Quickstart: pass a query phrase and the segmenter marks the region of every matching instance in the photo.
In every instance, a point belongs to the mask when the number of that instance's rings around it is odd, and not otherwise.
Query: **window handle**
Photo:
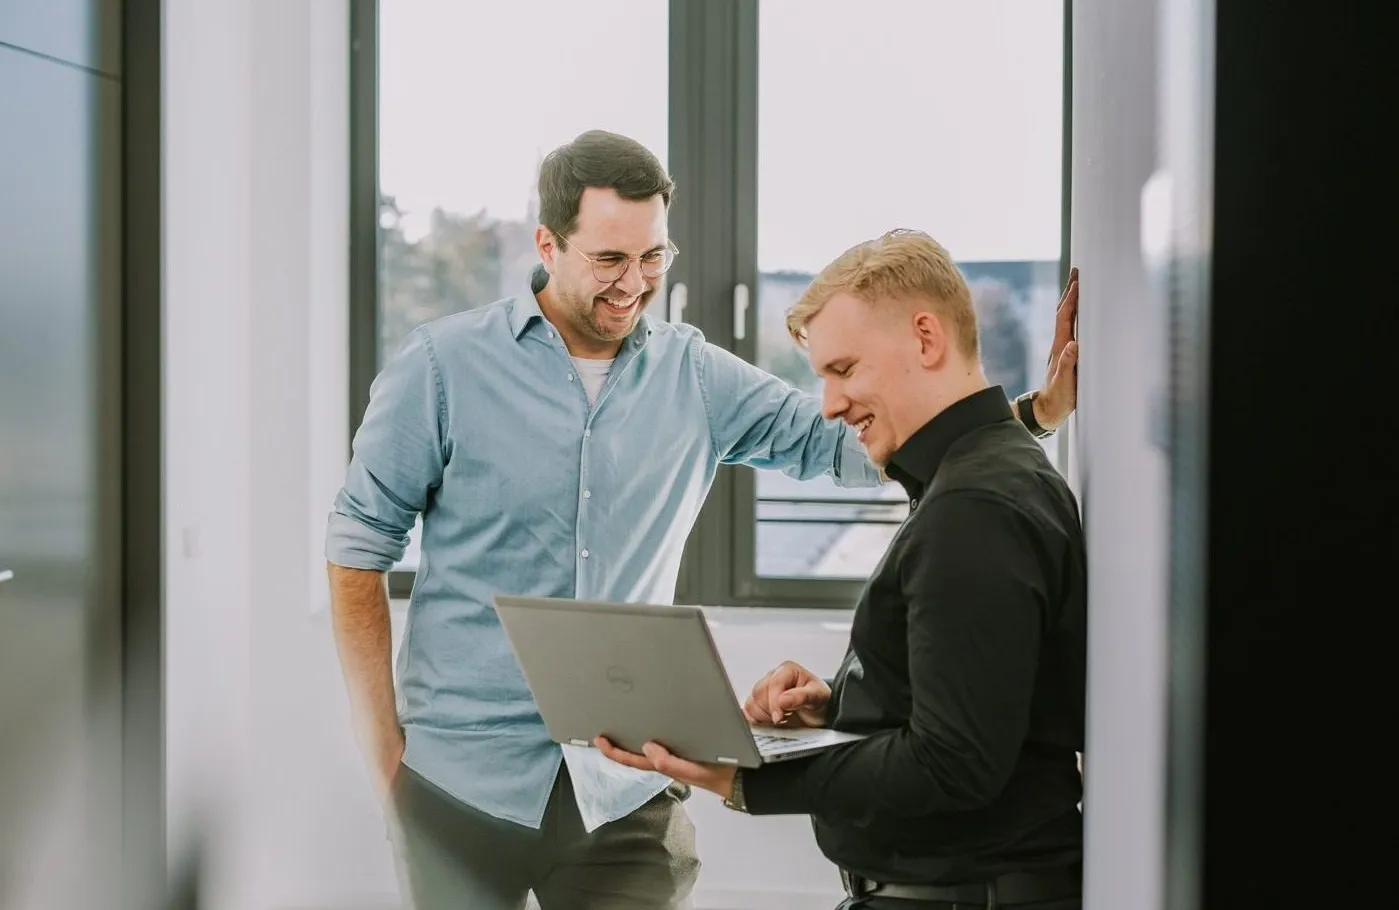
[[[677,324],[684,321],[684,313],[687,303],[687,289],[684,283],[676,283],[671,287],[668,300],[669,308],[669,322]]]
[[[749,306],[749,287],[743,283],[735,284],[733,292],[733,317],[734,321],[733,334],[735,340],[743,340],[746,336],[747,313]]]

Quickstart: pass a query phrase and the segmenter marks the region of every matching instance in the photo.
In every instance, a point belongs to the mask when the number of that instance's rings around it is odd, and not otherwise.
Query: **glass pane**
[[[380,230],[379,364],[391,357],[412,327],[447,314],[483,305],[516,293],[537,261],[533,237],[537,222],[536,172],[544,155],[587,129],[602,128],[633,137],[666,161],[668,126],[668,4],[651,0],[541,0],[530,4],[466,3],[456,0],[380,0]],[[415,567],[417,534],[400,568]],[[600,48],[614,48],[623,33],[627,52],[600,55]]]
[[[849,246],[898,226],[926,230],[951,250],[969,279],[980,316],[983,356],[988,377],[1013,396],[1042,383],[1060,289],[1062,92],[1062,4],[1009,0],[868,0],[857,7],[844,0],[764,0],[760,6],[759,84],[757,358],[760,366],[813,393],[821,390],[804,357],[785,332],[784,315],[819,269]],[[844,491],[825,479],[801,483],[769,470],[757,472],[757,574],[775,577],[865,577],[872,571],[907,507],[900,487]]]

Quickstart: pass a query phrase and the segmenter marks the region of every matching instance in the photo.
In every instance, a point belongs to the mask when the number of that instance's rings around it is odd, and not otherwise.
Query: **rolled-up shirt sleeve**
[[[424,511],[432,491],[440,485],[449,454],[445,445],[447,416],[442,382],[430,334],[422,326],[411,333],[400,350],[373,382],[366,415],[354,438],[352,457],[343,486],[337,495],[328,520],[325,551],[328,562],[349,568],[386,571],[402,558],[418,515]]]
[[[755,468],[779,470],[796,479],[805,480],[828,474],[839,487],[865,488],[880,485],[885,481],[852,430],[842,422],[823,418],[820,398],[801,391],[730,352],[696,337],[699,378],[716,454],[724,464],[746,464]]]

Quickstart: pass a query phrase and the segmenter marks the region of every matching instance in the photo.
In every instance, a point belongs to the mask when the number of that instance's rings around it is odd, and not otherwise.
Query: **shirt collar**
[[[914,433],[891,457],[886,473],[905,487],[911,498],[919,496],[930,482],[953,444],[971,431],[1014,417],[1001,386],[992,386],[956,401]]]
[[[509,322],[513,337],[518,341],[534,323],[544,321],[542,313],[539,307],[536,295],[547,283],[549,276],[541,264],[535,264],[519,293],[512,299],[509,311]]]
[[[536,296],[548,283],[549,275],[542,264],[535,264],[521,291],[511,300],[509,312],[509,323],[513,336],[517,342],[536,322],[545,321]],[[637,346],[642,346],[654,331],[654,326],[649,315],[643,311],[627,340]]]

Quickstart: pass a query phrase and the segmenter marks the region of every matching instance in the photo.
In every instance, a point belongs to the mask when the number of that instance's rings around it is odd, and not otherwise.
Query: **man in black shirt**
[[[1081,778],[1077,758],[1084,745],[1086,638],[1086,550],[1075,498],[1024,424],[1015,420],[1002,390],[988,383],[978,357],[977,324],[966,282],[943,248],[922,232],[897,231],[850,249],[822,272],[789,315],[788,325],[825,381],[825,412],[855,425],[872,459],[909,492],[911,510],[856,606],[849,651],[831,683],[792,663],[782,665],[757,684],[744,709],[752,722],[821,725],[871,734],[864,740],[810,757],[751,770],[688,763],[652,743],[641,757],[618,751],[603,739],[598,746],[621,763],[650,768],[722,795],[729,807],[756,814],[810,814],[822,852],[839,866],[854,908],[974,907],[1075,908],[1081,904]]]

